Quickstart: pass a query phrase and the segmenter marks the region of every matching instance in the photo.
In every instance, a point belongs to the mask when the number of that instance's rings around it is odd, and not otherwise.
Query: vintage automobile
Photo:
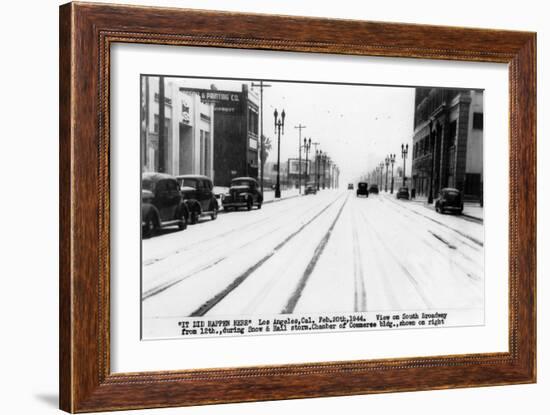
[[[160,229],[171,226],[176,226],[181,230],[186,228],[189,217],[189,212],[183,200],[178,183],[175,177],[167,174],[159,173],[143,173],[142,178],[141,205],[142,237],[147,238],[151,236]]]
[[[354,188],[354,187],[353,183],[349,183],[348,186],[348,190],[353,190]]]
[[[317,188],[315,184],[316,183],[310,182],[312,183],[307,183],[305,187],[304,194],[307,195],[312,194],[316,194],[317,192]]]
[[[462,198],[461,193],[458,189],[452,188],[443,188],[440,192],[438,197],[435,202],[435,210],[438,212],[443,214],[446,211],[448,211],[460,214],[462,213],[464,207]]]
[[[209,216],[214,221],[217,217],[219,206],[213,191],[213,183],[209,177],[201,175],[182,175],[176,177],[181,190],[182,197],[189,211],[189,224],[196,224],[202,216]]]
[[[367,198],[369,193],[368,188],[368,184],[365,182],[359,182],[357,186],[356,195],[357,197],[362,196],[366,196]]]
[[[378,184],[371,184],[369,188],[368,189],[368,193],[371,194],[379,194]]]
[[[229,192],[225,194],[222,200],[222,204],[225,211],[228,211],[234,209],[236,210],[242,207],[248,208],[246,209],[250,211],[255,204],[260,210],[263,202],[263,197],[258,187],[258,183],[254,178],[248,177],[239,177],[233,179],[230,185]]]
[[[409,200],[410,196],[408,187],[400,187],[396,193],[396,198],[399,199],[404,199]]]

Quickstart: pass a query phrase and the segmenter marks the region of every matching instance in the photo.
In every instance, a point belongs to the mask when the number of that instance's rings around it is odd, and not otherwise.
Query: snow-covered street
[[[216,220],[205,219],[183,231],[165,231],[150,239],[143,240],[142,307],[144,329],[154,320],[157,326],[165,319],[206,316],[211,317],[223,316],[350,312],[395,310],[458,309],[482,309],[484,300],[483,249],[483,223],[458,216],[441,215],[417,203],[400,200],[389,194],[372,195],[367,198],[358,198],[352,190],[323,190],[315,195],[296,197],[267,204],[258,210],[221,213]]]

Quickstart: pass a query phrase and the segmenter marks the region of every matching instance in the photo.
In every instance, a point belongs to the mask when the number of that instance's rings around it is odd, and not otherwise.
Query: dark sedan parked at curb
[[[374,194],[378,194],[379,192],[378,185],[376,184],[371,184],[368,190],[368,193]]]
[[[258,184],[256,180],[250,177],[240,177],[232,180],[229,191],[222,199],[222,204],[225,211],[228,211],[234,209],[236,210],[242,207],[245,208],[250,211],[255,204],[260,210],[263,202],[263,196],[258,188]]]
[[[464,205],[463,204],[461,193],[458,189],[452,188],[443,188],[440,192],[438,197],[435,202],[435,208],[436,212],[443,213],[446,211],[450,211],[456,213],[461,214],[463,210]]]
[[[213,183],[209,177],[201,175],[183,175],[175,177],[179,184],[184,202],[187,206],[189,211],[189,223],[196,224],[201,216],[209,216],[213,220],[216,220],[219,208],[218,202],[213,192]]]
[[[358,197],[362,195],[368,197],[369,193],[368,188],[368,184],[365,182],[359,182],[357,186],[356,196]]]
[[[397,192],[396,194],[396,198],[399,199],[404,199],[409,200],[410,196],[408,187],[400,187]]]
[[[167,174],[159,173],[143,173],[142,178],[141,205],[142,237],[147,238],[151,236],[160,229],[171,226],[176,226],[181,230],[186,228],[189,216],[189,212],[183,200],[178,183],[175,177]]]

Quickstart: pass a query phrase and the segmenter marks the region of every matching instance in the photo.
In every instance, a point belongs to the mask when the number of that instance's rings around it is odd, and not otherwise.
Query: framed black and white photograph
[[[483,89],[334,83],[248,79],[211,78],[141,74],[141,280],[142,339],[291,334],[334,331],[410,328],[435,328],[485,325],[483,192]]]
[[[60,406],[70,412],[83,412],[527,383],[535,381],[535,167],[535,34],[525,32],[124,6],[71,3],[61,8],[61,144],[60,373]]]

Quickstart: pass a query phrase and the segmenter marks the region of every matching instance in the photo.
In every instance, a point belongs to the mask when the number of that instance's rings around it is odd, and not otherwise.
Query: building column
[[[439,155],[439,185],[437,189],[438,193],[442,188],[447,187],[448,183],[449,160],[448,153],[450,136],[449,138],[449,134],[448,121],[449,120],[445,119],[438,123],[438,130],[437,134],[439,138],[440,144]]]
[[[459,106],[459,114],[457,122],[457,135],[455,157],[455,187],[459,190],[463,192],[465,187],[466,175],[467,147],[469,128],[469,113],[470,101],[461,99]]]

